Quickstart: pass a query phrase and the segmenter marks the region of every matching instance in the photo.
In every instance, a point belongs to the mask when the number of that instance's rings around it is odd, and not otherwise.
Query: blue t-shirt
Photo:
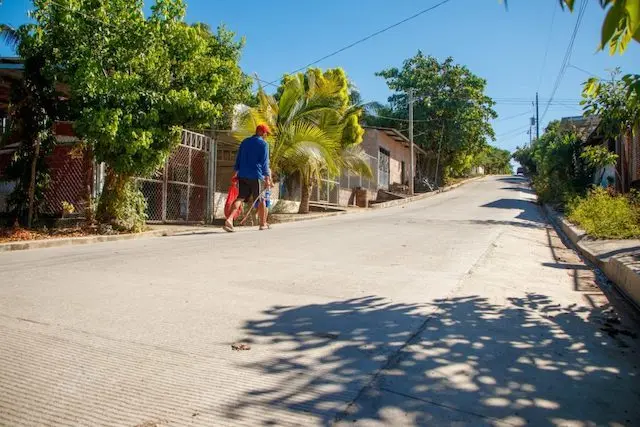
[[[242,141],[238,150],[235,163],[234,170],[238,172],[238,177],[248,179],[257,179],[261,180],[270,175],[269,162],[269,154],[268,143],[259,136],[255,135]]]

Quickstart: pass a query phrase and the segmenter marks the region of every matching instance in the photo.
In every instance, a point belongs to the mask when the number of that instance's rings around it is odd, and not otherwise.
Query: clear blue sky
[[[508,12],[498,0],[452,0],[445,5],[318,64],[322,68],[341,66],[355,83],[366,101],[386,101],[389,92],[383,80],[373,74],[377,71],[392,66],[400,67],[403,60],[415,54],[419,49],[440,59],[452,56],[456,62],[468,66],[471,71],[487,80],[489,95],[499,100],[496,109],[501,117],[493,124],[498,138],[494,145],[511,150],[528,141],[528,111],[533,111],[530,104],[539,88],[541,103],[541,114],[550,95],[577,18],[577,12],[561,11],[557,0],[510,0]],[[241,1],[188,0],[188,21],[205,21],[214,27],[223,23],[247,39],[241,65],[244,71],[270,81],[279,79],[283,73],[296,69],[367,35],[439,2],[439,0],[398,0],[391,2],[386,0],[348,1],[341,0],[309,1],[278,0],[264,1],[247,0]],[[604,13],[595,0],[587,0],[588,7],[571,56],[571,64],[592,73],[607,77],[607,70],[618,66],[625,72],[637,72],[640,65],[640,44],[634,43],[623,56],[610,57],[607,52],[596,52],[600,28]],[[550,119],[582,114],[578,103],[582,83],[589,75],[574,68],[568,68],[555,98],[566,105],[552,105],[543,120],[541,130]],[[30,0],[5,0],[0,9],[0,22],[18,25],[26,21],[31,4]],[[546,64],[542,67],[546,47],[549,46]],[[12,54],[3,45],[0,55]]]

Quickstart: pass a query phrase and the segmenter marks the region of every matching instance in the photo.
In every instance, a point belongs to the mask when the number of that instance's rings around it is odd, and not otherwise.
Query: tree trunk
[[[39,155],[40,147],[40,139],[36,138],[35,142],[35,146],[34,155],[31,166],[31,172],[29,188],[28,199],[28,210],[27,227],[31,229],[34,213],[34,208],[35,190],[36,184],[37,164]]]
[[[108,168],[105,178],[105,181],[103,190],[98,207],[97,218],[101,223],[112,224],[119,219],[119,205],[122,201],[124,197],[124,193],[127,179],[120,176]]]
[[[298,214],[305,214],[309,213],[310,209],[309,205],[310,203],[310,198],[313,185],[308,179],[302,178],[301,187],[301,200]]]

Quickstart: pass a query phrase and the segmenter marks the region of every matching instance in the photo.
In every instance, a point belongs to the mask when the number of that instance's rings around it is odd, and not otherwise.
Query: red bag
[[[228,192],[227,198],[225,204],[224,211],[225,217],[229,217],[232,212],[233,208],[233,203],[238,199],[239,195],[238,180],[237,178],[233,178],[229,187]],[[242,204],[240,208],[236,214],[232,219],[232,220],[236,218],[241,214],[242,210]]]

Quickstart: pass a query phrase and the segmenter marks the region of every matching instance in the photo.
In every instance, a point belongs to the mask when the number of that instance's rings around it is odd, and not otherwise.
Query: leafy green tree
[[[98,209],[98,218],[123,229],[140,230],[144,223],[144,203],[140,192],[135,188],[133,178],[154,172],[179,142],[182,127],[198,128],[206,126],[221,117],[223,108],[220,102],[228,64],[234,60],[233,53],[215,51],[229,48],[227,33],[217,34],[223,41],[219,43],[203,25],[189,25],[184,22],[185,6],[183,0],[155,0],[149,17],[145,17],[142,0],[99,0],[89,1],[59,0],[55,3],[45,0],[35,0],[32,16],[35,22],[26,27],[31,37],[41,41],[55,67],[52,71],[69,85],[76,122],[76,131],[93,149],[97,160],[107,163],[107,178]]]
[[[208,25],[203,23],[198,23],[193,26],[202,29],[202,34],[208,41],[208,55],[214,61],[219,77],[223,79],[217,91],[210,100],[215,105],[219,105],[222,110],[222,114],[214,119],[213,126],[219,129],[230,129],[232,124],[234,108],[237,104],[252,104],[253,98],[251,93],[252,79],[243,72],[239,66],[242,50],[245,44],[245,39],[236,40],[236,34],[221,24],[214,34]]]
[[[510,164],[511,154],[508,150],[504,150],[493,146],[487,146],[481,153],[474,157],[473,162],[473,166],[483,166],[486,174],[509,174],[513,172]]]
[[[602,25],[600,49],[604,49],[605,46],[609,45],[609,50],[612,55],[618,52],[622,54],[626,49],[630,41],[633,40],[640,42],[640,2],[637,0],[597,0],[603,9],[609,8]],[[575,0],[559,0],[560,4],[573,11],[575,7]]]
[[[11,46],[17,48],[17,52],[23,59],[24,70],[22,78],[11,80],[9,116],[10,127],[4,136],[2,143],[20,143],[7,170],[7,179],[16,182],[16,186],[8,198],[8,204],[13,214],[29,227],[40,210],[50,178],[44,157],[52,150],[56,142],[54,131],[54,121],[60,118],[64,104],[59,101],[60,94],[56,93],[54,78],[46,72],[49,65],[40,40],[31,36],[25,27],[16,30],[9,26],[3,24],[0,28],[0,36]]]
[[[598,179],[599,184],[602,180],[605,172],[605,168],[609,166],[615,165],[618,159],[618,155],[608,150],[606,146],[599,145],[593,146],[585,147],[580,156],[591,169],[602,170]]]
[[[487,145],[487,140],[494,140],[494,132],[489,121],[498,116],[493,109],[494,102],[485,93],[486,81],[474,74],[464,66],[455,64],[452,58],[448,58],[442,62],[419,51],[416,56],[406,60],[401,69],[395,68],[386,69],[376,74],[385,79],[389,88],[395,92],[388,100],[389,106],[372,106],[375,115],[366,118],[367,123],[382,126],[393,127],[405,130],[408,117],[408,90],[414,89],[414,138],[416,143],[438,158],[437,179],[461,174],[467,171],[472,157],[482,151]],[[381,115],[393,119],[379,118]]]
[[[561,128],[558,120],[550,123],[542,136],[530,148],[530,160],[535,164],[533,177],[533,183],[540,200],[544,202],[551,202],[563,205],[576,195],[584,194],[592,181],[594,168],[583,155],[583,141],[572,131]],[[524,155],[521,151],[515,154]],[[525,165],[528,160],[522,159]]]
[[[638,94],[634,91],[629,92],[626,81],[618,79],[619,70],[614,70],[611,80],[603,81],[591,80],[586,84],[582,102],[586,115],[597,115],[600,119],[599,129],[608,140],[617,140],[623,137],[630,147],[633,143],[634,126],[640,123],[640,104],[638,100]],[[623,192],[627,191],[630,183],[626,181],[627,174],[622,173],[620,183]],[[624,169],[629,169],[629,158],[624,154],[624,150],[620,150],[623,155],[620,160]]]
[[[512,158],[518,162],[524,169],[526,173],[531,175],[535,175],[537,171],[535,162],[533,156],[533,146],[529,147],[517,147],[515,151],[512,155]]]
[[[366,156],[358,145],[361,142],[363,131],[358,122],[360,107],[350,105],[346,77],[341,69],[329,70],[324,73],[317,69],[311,69],[306,72],[284,77],[282,83],[275,96],[269,96],[260,88],[258,93],[259,105],[248,110],[240,121],[240,128],[235,137],[240,140],[252,134],[259,123],[266,123],[274,133],[267,138],[270,146],[270,160],[273,178],[276,181],[284,175],[300,178],[302,188],[300,214],[309,212],[310,193],[314,183],[318,183],[323,175],[337,176],[343,169],[367,176],[372,176]]]

